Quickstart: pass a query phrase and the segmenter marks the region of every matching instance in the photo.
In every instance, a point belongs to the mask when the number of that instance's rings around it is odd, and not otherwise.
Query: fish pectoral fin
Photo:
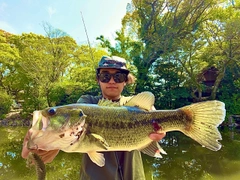
[[[93,162],[99,166],[102,167],[105,165],[105,159],[103,154],[101,153],[95,152],[97,151],[91,151],[93,152],[89,152],[87,153],[89,157],[92,161]]]
[[[162,158],[162,155],[160,154],[167,154],[161,147],[157,141],[152,141],[154,142],[151,142],[148,146],[143,149],[139,150],[142,152],[145,154],[146,154],[152,157]]]
[[[126,102],[123,101],[122,103],[120,102],[121,105],[128,106],[135,106],[148,111],[151,110],[155,102],[155,97],[151,92],[145,91],[147,92],[143,92],[138,94],[134,96],[129,100]],[[125,104],[122,104],[123,103]]]
[[[110,147],[106,141],[103,137],[97,134],[91,133],[92,136],[99,142],[98,145],[106,150]]]

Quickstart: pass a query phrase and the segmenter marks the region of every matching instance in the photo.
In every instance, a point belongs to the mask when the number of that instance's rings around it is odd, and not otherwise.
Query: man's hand
[[[166,133],[161,133],[153,132],[149,134],[149,138],[154,141],[159,141],[165,137]],[[153,122],[152,126],[153,124],[153,130],[157,131],[162,127],[159,127],[159,125],[157,123]],[[151,111],[155,110],[157,109],[153,106],[152,105]]]
[[[159,141],[164,138],[166,134],[165,133],[161,133],[153,132],[149,134],[149,138],[153,140],[154,141]]]
[[[32,150],[28,149],[27,145],[29,140],[29,138],[31,135],[30,131],[28,131],[24,139],[23,145],[22,152],[21,154],[23,158],[27,159],[30,152],[38,154],[41,158],[42,160],[45,164],[51,162],[52,162],[52,161],[56,156],[58,154],[59,150],[52,150],[48,151],[40,150]]]

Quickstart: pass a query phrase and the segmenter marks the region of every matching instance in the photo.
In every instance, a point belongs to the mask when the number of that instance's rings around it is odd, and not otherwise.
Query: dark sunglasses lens
[[[116,83],[121,83],[125,81],[126,79],[126,74],[121,73],[117,73],[113,75],[113,78]]]
[[[115,81],[117,83],[121,83],[125,81],[126,81],[127,77],[127,75],[122,73],[117,73],[113,74],[107,73],[100,73],[99,76],[98,75],[100,81],[104,83],[108,83],[113,75],[114,82]]]
[[[99,75],[99,80],[104,83],[108,83],[109,82],[111,78],[111,74],[106,73],[102,73],[100,74]]]

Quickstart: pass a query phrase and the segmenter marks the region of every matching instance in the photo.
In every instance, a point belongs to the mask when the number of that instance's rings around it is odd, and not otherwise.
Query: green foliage
[[[23,96],[24,102],[22,106],[23,108],[23,114],[27,114],[31,113],[35,110],[38,110],[48,107],[47,101],[45,96],[39,96],[39,92],[38,91],[30,90],[29,91],[25,90],[25,92]],[[37,95],[34,95],[35,94]]]
[[[95,68],[101,56],[107,53],[101,48],[92,48],[92,52],[93,58],[90,54],[89,46],[86,45],[78,46],[74,40],[61,30],[54,28],[48,24],[44,24],[44,29],[46,32],[47,36],[38,35],[33,33],[24,33],[21,35],[13,35],[0,31],[0,87],[5,90],[10,94],[14,96],[15,100],[23,100],[23,114],[28,114],[35,110],[38,110],[50,106],[76,102],[80,95],[89,91],[93,91],[93,94],[96,94],[95,89],[99,90],[97,87],[95,76]]]
[[[156,0],[151,2],[146,0],[142,1],[133,1],[133,4],[135,11],[132,15],[132,19],[128,14],[128,22],[138,22],[139,26],[138,31],[138,38],[142,43],[142,50],[135,54],[134,58],[134,63],[138,70],[138,74],[137,78],[141,81],[137,84],[136,91],[140,91],[144,89],[145,83],[148,82],[147,73],[149,69],[153,64],[155,62],[164,55],[167,54],[178,51],[182,47],[184,39],[188,40],[187,39],[198,30],[199,25],[203,22],[206,15],[213,4],[213,1],[209,1],[205,3],[199,0],[197,1],[171,1],[165,4],[164,1],[160,1]],[[132,20],[134,16],[136,18]],[[125,22],[127,21],[125,18]]]
[[[11,40],[12,36],[11,34],[4,31],[0,30],[0,87],[7,92],[12,95],[16,95],[16,91],[17,93],[20,89],[19,88],[19,80],[16,80],[16,78],[20,78],[18,76],[18,73],[16,69],[16,65],[18,61],[19,57],[19,52],[17,48],[13,45],[11,45]]]
[[[162,61],[158,60],[152,68],[154,73],[149,79],[151,79],[151,80],[148,86],[149,90],[155,94],[155,106],[159,109],[175,109],[183,106],[187,104],[191,101],[190,90],[185,87],[184,87],[182,81],[186,77],[182,75],[182,70],[181,66],[174,64],[170,59],[169,62]]]
[[[52,88],[49,95],[51,101],[53,106],[56,105],[64,105],[69,104],[76,103],[80,96],[84,94],[99,95],[100,90],[96,84],[95,87],[83,86],[83,83],[71,83],[67,82],[69,83],[62,83]]]
[[[0,91],[0,118],[4,118],[6,114],[10,112],[11,108],[11,107],[13,103],[12,97],[8,95],[5,91],[1,90]]]
[[[227,116],[229,115],[238,114],[239,116],[240,112],[240,88],[239,84],[240,74],[240,67],[236,66],[232,68],[234,69],[227,68],[225,77],[221,83],[221,88],[219,89],[218,96],[219,100],[223,101],[225,104],[227,111]],[[235,74],[234,72],[235,70]]]
[[[66,103],[60,103],[62,99],[63,101],[65,98],[65,89],[60,85],[56,85],[52,88],[51,89],[49,93],[49,100],[53,106],[56,105],[62,105]]]

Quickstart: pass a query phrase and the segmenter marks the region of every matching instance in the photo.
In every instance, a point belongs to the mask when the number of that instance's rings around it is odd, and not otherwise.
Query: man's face
[[[115,82],[113,77],[108,81],[110,82],[101,82],[98,77],[98,82],[100,86],[102,93],[103,97],[111,100],[115,100],[119,99],[126,83],[125,81],[117,83],[118,82]],[[122,72],[116,69],[100,69],[100,74],[102,74],[106,73],[106,74],[110,73],[111,74],[120,73]]]

